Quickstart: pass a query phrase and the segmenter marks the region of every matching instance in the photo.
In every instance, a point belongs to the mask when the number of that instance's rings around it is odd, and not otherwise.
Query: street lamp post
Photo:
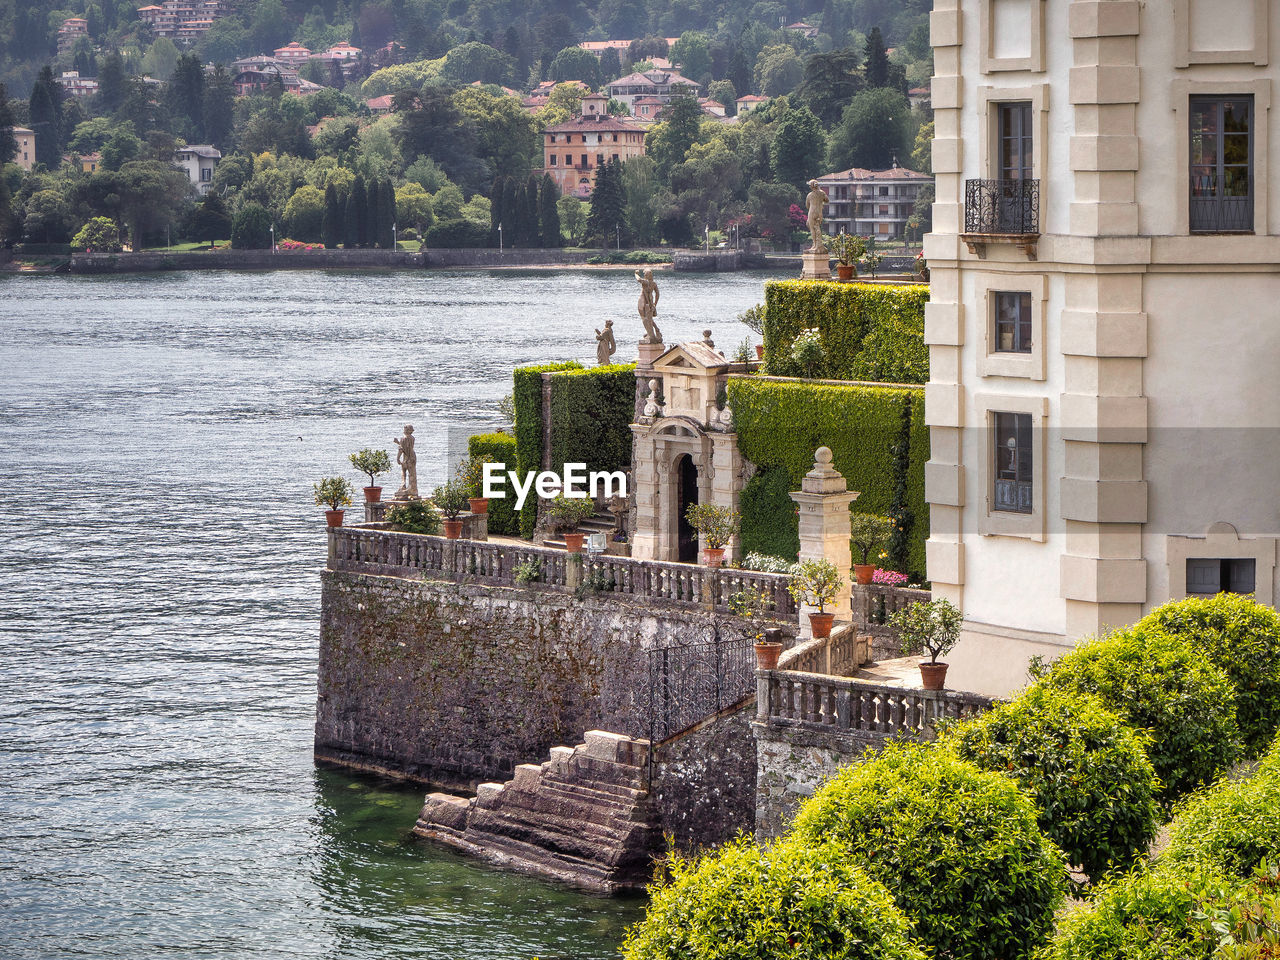
[[[497,228],[499,243],[500,254],[503,250],[502,227],[501,222]]]
[[[276,253],[276,246],[274,236],[274,224],[272,224],[270,228],[271,240],[271,246],[273,254]]]
[[[393,245],[392,250],[394,251],[398,249],[398,225],[395,223],[393,223]]]

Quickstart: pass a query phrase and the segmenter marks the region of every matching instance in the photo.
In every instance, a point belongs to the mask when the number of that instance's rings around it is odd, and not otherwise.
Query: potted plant
[[[928,282],[930,277],[927,261],[922,251],[916,255],[914,263],[914,271],[917,279],[923,282]]]
[[[765,614],[774,606],[767,593],[747,588],[743,588],[730,595],[727,602],[729,609],[736,615],[751,622],[754,645],[758,670],[775,670],[782,649],[781,630],[775,627],[764,627],[762,622]]]
[[[788,590],[794,600],[817,607],[817,611],[808,614],[813,637],[818,638],[829,637],[835,615],[825,611],[825,605],[835,601],[845,581],[832,563],[825,559],[800,560],[793,571]]]
[[[313,485],[315,504],[330,507],[326,512],[326,520],[328,527],[342,527],[344,511],[342,508],[351,504],[352,487],[349,481],[341,477],[328,477]]]
[[[890,536],[890,524],[887,517],[855,512],[851,522],[851,545],[860,560],[854,563],[853,570],[857,583],[862,585],[871,584],[876,568],[869,560],[871,554],[883,548]]]
[[[485,463],[492,462],[490,457],[471,455],[460,464],[456,473],[456,478],[465,488],[471,514],[488,514],[489,500],[483,496],[483,471]]]
[[[704,561],[709,567],[718,567],[722,564],[725,546],[735,533],[740,520],[739,512],[730,507],[707,504],[690,504],[686,513],[687,520],[705,542]]]
[[[467,508],[468,500],[466,488],[455,479],[435,488],[431,499],[444,515],[445,534],[447,539],[459,539],[461,535],[462,522],[459,518],[460,513]]]
[[[859,236],[842,233],[832,239],[831,248],[837,260],[837,274],[839,281],[848,282],[857,277],[857,261],[864,255],[866,248],[866,240]]]
[[[962,620],[961,612],[946,599],[928,601],[917,601],[891,615],[889,625],[898,631],[903,653],[909,654],[924,650],[930,654],[930,661],[919,663],[923,688],[927,690],[943,690],[948,664],[938,662],[938,657],[946,655],[958,641]]]
[[[391,465],[388,453],[384,450],[375,450],[367,448],[350,455],[349,459],[352,465],[357,471],[369,475],[369,485],[363,488],[366,503],[379,503],[382,487],[376,485],[376,476],[390,471]]]
[[[562,532],[568,553],[581,553],[583,542],[583,534],[576,531],[579,525],[595,513],[595,505],[593,499],[582,497],[571,498],[561,495],[545,502],[543,511],[549,526],[554,530]]]

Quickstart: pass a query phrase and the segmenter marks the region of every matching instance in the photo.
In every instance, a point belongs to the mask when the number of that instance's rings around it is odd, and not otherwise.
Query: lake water
[[[455,958],[608,958],[640,911],[639,902],[596,899],[488,870],[410,837],[422,791],[313,767],[311,751],[324,520],[311,500],[311,481],[351,471],[345,455],[364,446],[386,447],[406,422],[416,424],[421,486],[444,480],[446,453],[468,430],[495,426],[513,365],[570,358],[594,361],[594,328],[613,318],[621,360],[635,355],[637,285],[628,271],[443,273],[190,273],[102,278],[8,276],[0,280],[0,480],[0,894],[0,957],[19,958]],[[725,352],[750,334],[731,318],[762,297],[763,274],[691,275],[662,275],[659,321],[668,342],[698,338],[708,326]]]

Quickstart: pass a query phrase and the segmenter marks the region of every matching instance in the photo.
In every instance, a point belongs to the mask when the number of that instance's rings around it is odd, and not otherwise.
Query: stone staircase
[[[413,833],[443,843],[502,868],[553,879],[602,895],[642,889],[650,878],[652,858],[663,849],[661,828],[650,798],[647,768],[649,742],[600,731],[587,731],[583,745],[552,747],[547,763],[519,765],[511,782],[481,784],[474,799],[439,793],[428,794]]]
[[[606,533],[606,540],[611,536],[616,528],[616,519],[606,511],[598,511],[589,518],[581,522],[577,530],[586,537],[596,533]],[[565,540],[557,533],[553,535],[549,534],[544,542],[544,546],[561,549],[565,549]]]

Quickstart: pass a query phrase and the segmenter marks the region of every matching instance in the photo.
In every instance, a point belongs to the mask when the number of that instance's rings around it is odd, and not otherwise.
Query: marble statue
[[[826,248],[823,238],[824,209],[829,200],[828,195],[820,188],[818,180],[814,179],[808,182],[811,189],[806,198],[807,210],[807,222],[813,243],[810,252],[821,253],[826,253]]]
[[[393,497],[397,500],[418,499],[418,494],[416,474],[416,454],[414,450],[415,439],[413,435],[413,425],[404,425],[404,436],[392,440],[398,448],[397,463],[402,469],[402,485]]]
[[[635,279],[641,284],[641,292],[638,302],[638,311],[645,329],[645,335],[642,339],[641,343],[662,343],[662,334],[654,321],[657,311],[659,296],[659,292],[657,284],[653,277],[652,268],[644,269],[643,276],[640,271],[635,271]]]
[[[651,378],[648,382],[649,390],[648,397],[643,410],[644,416],[651,418],[661,416],[662,412],[662,408],[658,401],[659,380]]]
[[[606,320],[604,331],[596,329],[595,333],[597,344],[597,361],[599,365],[608,365],[611,361],[612,354],[616,352],[616,344],[612,329],[612,320]]]

